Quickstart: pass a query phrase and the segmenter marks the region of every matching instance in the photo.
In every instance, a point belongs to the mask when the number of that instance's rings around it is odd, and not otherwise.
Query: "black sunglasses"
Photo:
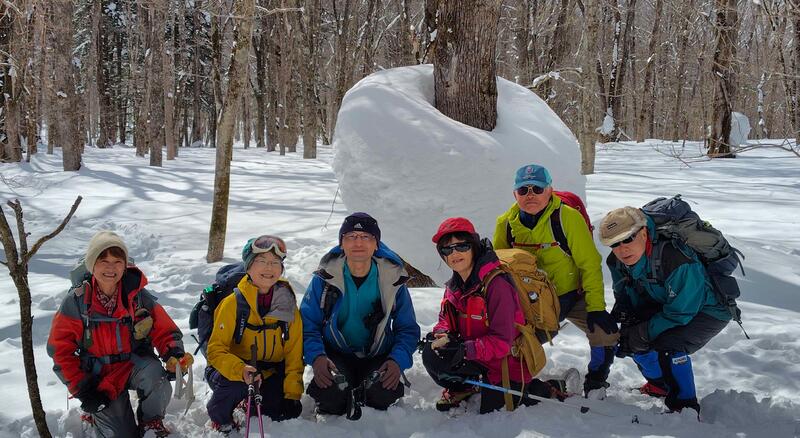
[[[469,242],[459,242],[451,245],[443,246],[439,248],[439,253],[443,256],[448,256],[452,254],[454,250],[460,252],[466,252],[470,250],[472,246]]]
[[[545,190],[545,188],[537,186],[531,185],[526,185],[528,186],[523,186],[516,189],[516,193],[520,196],[526,196],[531,190],[534,194],[538,195],[542,194]]]
[[[628,237],[625,239],[610,245],[610,248],[616,248],[621,245],[623,244],[627,245],[631,243],[636,237],[641,230],[643,228],[640,228],[637,230]]]

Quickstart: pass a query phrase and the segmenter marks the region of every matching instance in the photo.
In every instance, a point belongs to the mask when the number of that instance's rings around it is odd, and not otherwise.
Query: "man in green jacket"
[[[601,264],[601,257],[594,244],[591,232],[580,212],[563,203],[559,197],[553,194],[552,179],[548,170],[543,166],[532,164],[521,167],[516,173],[514,191],[515,202],[508,211],[498,217],[493,242],[495,249],[516,248],[527,250],[536,256],[539,268],[543,269],[555,286],[559,297],[561,310],[559,321],[567,319],[586,334],[589,341],[591,356],[584,384],[584,396],[595,398],[604,398],[609,370],[614,358],[614,348],[619,338],[617,325],[606,310]]]

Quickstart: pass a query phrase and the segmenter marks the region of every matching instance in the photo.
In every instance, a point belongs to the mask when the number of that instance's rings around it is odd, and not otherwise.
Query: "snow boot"
[[[228,437],[231,433],[235,431],[239,431],[240,427],[236,422],[229,424],[218,424],[212,421],[211,424],[211,428],[216,431],[220,433],[225,437]]]
[[[140,428],[141,436],[144,437],[152,436],[153,437],[167,437],[172,433],[164,426],[162,418],[157,418],[140,424]]]
[[[663,381],[664,380],[651,380],[653,381],[648,381],[637,390],[642,394],[648,395],[653,397],[662,398],[666,397],[668,393],[668,389]]]
[[[615,351],[615,347],[592,346],[590,362],[588,366],[588,371],[585,377],[583,390],[585,398],[598,399],[605,399],[605,389],[609,387],[607,380],[609,373],[611,364],[613,363]]]
[[[442,392],[442,396],[436,403],[436,409],[443,412],[459,406],[461,402],[465,401],[478,392],[477,388],[474,387],[464,391],[452,391],[445,388]]]
[[[696,391],[691,360],[689,355],[683,352],[662,352],[659,356],[659,361],[664,375],[664,379],[669,389],[665,400],[665,404],[670,411],[680,412],[684,408],[691,408],[700,413],[700,407],[696,397]]]

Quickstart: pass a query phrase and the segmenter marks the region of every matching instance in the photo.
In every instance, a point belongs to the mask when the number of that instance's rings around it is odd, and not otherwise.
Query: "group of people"
[[[557,290],[561,321],[567,319],[586,334],[591,353],[583,384],[583,396],[603,399],[614,357],[632,357],[646,381],[640,391],[664,399],[669,411],[692,408],[699,412],[690,356],[724,328],[731,316],[712,291],[703,265],[694,253],[665,244],[659,269],[667,273],[663,282],[654,282],[649,255],[657,238],[653,221],[641,209],[626,207],[610,211],[598,226],[600,243],[612,248],[607,263],[612,275],[615,305],[607,312],[599,252],[583,216],[553,193],[552,178],[546,168],[533,164],[518,169],[513,187],[514,205],[498,218],[493,240],[482,239],[468,219],[455,217],[444,220],[432,238],[437,253],[454,273],[446,284],[438,321],[423,342],[406,282],[409,278],[401,258],[383,242],[377,221],[365,212],[347,216],[338,233],[339,244],[323,256],[299,307],[290,283],[282,277],[287,250],[283,240],[267,234],[247,241],[241,253],[246,272],[233,293],[217,306],[208,347],[205,377],[213,393],[206,407],[214,428],[226,434],[237,427],[233,413],[256,387],[261,413],[276,421],[299,417],[302,411],[300,400],[304,391],[315,401],[318,414],[351,416],[360,405],[385,410],[403,396],[409,383],[403,372],[413,366],[412,354],[420,348],[425,369],[443,390],[436,409],[449,410],[479,392],[481,414],[509,406],[506,394],[473,383],[481,382],[542,397],[563,399],[565,388],[560,380],[539,381],[511,352],[525,318],[512,277],[496,273],[501,266],[494,249],[517,248],[531,252]],[[194,361],[184,350],[181,332],[146,287],[146,276],[128,261],[127,247],[118,235],[102,231],[91,239],[84,262],[73,274],[73,286],[53,320],[48,346],[58,376],[92,419],[100,436],[129,437],[152,429],[158,437],[168,435],[162,419],[171,394],[170,375],[180,369],[185,373]],[[134,417],[127,390],[136,390],[139,401]],[[304,365],[312,366],[313,378],[304,389]],[[532,397],[515,397],[514,404],[536,403]]]

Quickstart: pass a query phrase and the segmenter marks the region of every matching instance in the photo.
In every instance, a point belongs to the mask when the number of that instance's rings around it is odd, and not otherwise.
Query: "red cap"
[[[476,234],[474,226],[468,219],[460,217],[446,219],[441,223],[436,233],[432,238],[433,243],[438,243],[441,238],[445,235],[458,232],[466,232],[472,234]]]

